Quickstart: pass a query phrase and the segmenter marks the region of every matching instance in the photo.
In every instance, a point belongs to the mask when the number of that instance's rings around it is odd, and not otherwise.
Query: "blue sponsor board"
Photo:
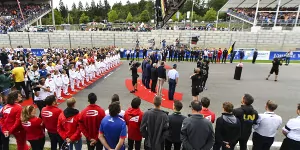
[[[286,53],[286,52],[275,51],[271,51],[270,54],[269,60],[273,60],[275,58],[285,57]],[[300,52],[296,51],[294,51],[293,53],[293,57],[292,55],[291,60],[300,60]]]

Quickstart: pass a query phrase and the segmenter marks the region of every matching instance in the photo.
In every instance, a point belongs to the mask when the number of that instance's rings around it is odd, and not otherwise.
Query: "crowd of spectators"
[[[254,21],[256,10],[256,8],[231,8],[227,11],[230,13],[233,13],[241,17],[250,21]],[[295,24],[297,13],[295,12],[279,12],[278,15],[278,22],[276,23],[285,24]],[[276,12],[259,12],[257,17],[258,23],[263,24],[274,24],[276,15]],[[281,8],[280,11],[296,11],[299,9],[295,8]],[[259,11],[276,11],[276,8],[265,8],[263,9],[259,9]]]
[[[27,24],[28,22],[29,21],[37,17],[42,13],[50,9],[50,5],[48,4],[21,4],[22,14],[21,12],[18,5],[16,4],[13,5],[9,4],[2,4],[4,5],[0,5],[0,34],[6,34],[7,32],[16,31],[20,28]],[[22,15],[23,12],[23,17]]]

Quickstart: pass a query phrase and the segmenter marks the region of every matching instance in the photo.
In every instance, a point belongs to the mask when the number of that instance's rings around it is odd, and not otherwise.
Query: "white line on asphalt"
[[[282,144],[282,142],[274,142],[272,145],[272,147],[276,147],[276,148],[281,146]],[[247,145],[249,146],[253,146],[253,142],[250,140],[248,140]],[[238,143],[237,146],[239,145]]]
[[[104,79],[105,79],[110,76],[110,75],[114,73],[115,72],[110,72],[109,74],[104,77]]]

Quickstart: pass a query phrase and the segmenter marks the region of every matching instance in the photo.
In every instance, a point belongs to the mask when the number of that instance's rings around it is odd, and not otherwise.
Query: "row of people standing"
[[[218,50],[214,48],[210,50],[211,49],[207,49],[199,50],[200,49],[194,50],[190,50],[182,48],[181,49],[177,49],[173,46],[167,46],[167,47],[161,50],[162,51],[157,51],[150,53],[145,49],[142,50],[143,55],[143,59],[148,56],[153,55],[155,55],[154,56],[156,60],[169,61],[179,61],[177,62],[184,61],[188,61],[192,62],[197,60],[200,59],[208,60],[213,63],[226,63],[229,53],[229,51],[225,48],[223,51],[220,47]],[[127,60],[131,59],[132,60],[136,59],[136,61],[139,61],[140,53],[140,49],[135,49],[137,50],[127,50],[125,54],[127,58]],[[232,51],[231,50],[230,56],[233,58],[232,56],[235,56],[236,52]],[[243,59],[244,55],[244,53],[242,50],[243,54],[240,54]],[[233,59],[230,59],[231,64],[233,60]]]

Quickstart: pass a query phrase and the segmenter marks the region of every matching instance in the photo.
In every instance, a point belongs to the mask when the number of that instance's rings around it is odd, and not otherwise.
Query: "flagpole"
[[[22,10],[20,4],[19,0],[17,0],[18,6],[19,6],[19,10],[20,10],[23,21],[24,21],[24,18]]]

